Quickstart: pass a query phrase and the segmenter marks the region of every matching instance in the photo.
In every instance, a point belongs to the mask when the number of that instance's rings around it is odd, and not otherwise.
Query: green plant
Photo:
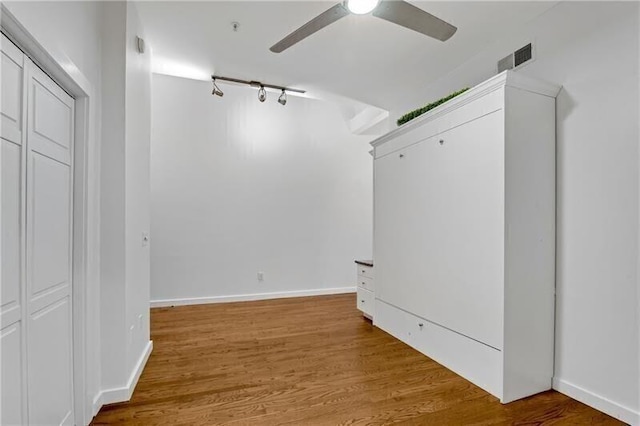
[[[410,112],[400,117],[397,121],[397,125],[399,126],[429,111],[463,93],[470,89],[468,87],[460,90],[429,104],[417,109]]]

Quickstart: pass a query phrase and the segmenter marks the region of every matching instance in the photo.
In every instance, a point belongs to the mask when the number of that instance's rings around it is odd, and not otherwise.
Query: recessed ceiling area
[[[297,28],[332,6],[336,2],[285,1],[181,2],[139,2],[138,6],[155,58],[193,72],[205,79],[212,73],[250,80],[267,81],[274,84],[301,88],[310,92],[326,93],[347,98],[388,110],[400,105],[407,92],[418,86],[426,85],[462,64],[488,44],[498,39],[510,30],[530,21],[554,6],[558,2],[411,2],[417,6],[458,27],[456,34],[445,43],[368,15],[351,15],[321,30],[282,53],[272,53],[268,48]],[[233,28],[233,22],[240,23],[236,32]]]

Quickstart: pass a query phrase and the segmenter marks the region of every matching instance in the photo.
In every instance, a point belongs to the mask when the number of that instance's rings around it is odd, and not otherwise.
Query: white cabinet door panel
[[[374,258],[376,270],[376,297],[384,301],[406,309],[404,302],[418,297],[412,292],[415,285],[414,281],[421,281],[416,266],[422,264],[414,254],[416,248],[421,244],[421,228],[414,225],[426,220],[424,202],[420,200],[420,194],[410,190],[413,184],[413,172],[425,167],[424,158],[432,148],[432,139],[375,160],[375,190],[374,205],[375,249]]]
[[[504,152],[501,111],[497,111],[376,161],[376,287],[377,297],[445,327],[499,349],[502,345],[502,317],[504,210]],[[417,184],[421,191],[411,191]]]
[[[1,366],[1,383],[0,402],[2,409],[0,419],[0,424],[5,425],[21,425],[25,424],[23,417],[23,380],[22,373],[23,369],[22,360],[22,322],[18,322],[5,328],[0,332]]]

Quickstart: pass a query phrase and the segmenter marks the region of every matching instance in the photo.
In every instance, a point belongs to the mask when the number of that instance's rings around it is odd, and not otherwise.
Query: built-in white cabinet
[[[553,372],[555,259],[555,98],[560,88],[507,70],[422,116],[374,141],[374,256],[376,267],[375,312],[373,323],[507,402],[550,389]]]
[[[369,260],[356,260],[357,274],[357,308],[362,311],[364,316],[372,320],[374,315],[375,295],[373,262]]]

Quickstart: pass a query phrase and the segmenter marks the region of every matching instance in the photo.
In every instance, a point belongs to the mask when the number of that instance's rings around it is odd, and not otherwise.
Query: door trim
[[[77,424],[89,424],[94,415],[93,395],[99,391],[100,372],[99,351],[99,283],[99,147],[96,135],[96,121],[92,115],[96,114],[97,92],[91,83],[63,52],[48,51],[9,11],[4,4],[0,4],[0,25],[2,32],[22,50],[29,58],[49,75],[58,85],[75,99],[74,135],[75,141],[73,156],[73,246],[72,263],[73,372],[74,404],[75,420]]]

